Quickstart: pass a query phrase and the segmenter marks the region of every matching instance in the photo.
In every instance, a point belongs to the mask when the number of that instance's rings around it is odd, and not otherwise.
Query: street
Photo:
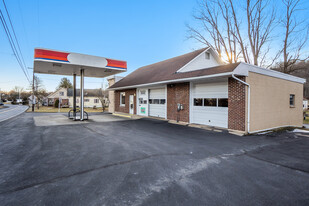
[[[16,116],[22,113],[28,109],[28,106],[19,105],[5,104],[5,108],[1,108],[0,111],[0,122],[1,122]]]
[[[45,118],[44,114],[24,113],[19,116],[0,123],[1,132],[0,143],[0,199],[1,205],[236,205],[309,205],[309,138],[307,134],[288,132],[281,132],[255,136],[238,136],[229,134],[225,131],[217,132],[168,123],[164,121],[144,118],[133,120],[106,114],[97,117],[103,118],[105,122],[93,122],[94,116],[90,116],[90,122],[48,126],[33,119]],[[49,114],[50,119],[59,114]]]

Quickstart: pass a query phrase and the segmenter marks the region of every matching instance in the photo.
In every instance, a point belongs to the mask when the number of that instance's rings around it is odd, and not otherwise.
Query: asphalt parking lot
[[[102,117],[105,122],[91,122],[82,124],[66,125],[36,126],[34,118],[45,114],[24,113],[0,124],[0,199],[1,205],[309,205],[309,135],[289,132],[282,132],[256,136],[238,136],[230,134],[225,131],[216,132],[168,123],[164,121],[149,119],[143,119],[131,120],[106,114]]]

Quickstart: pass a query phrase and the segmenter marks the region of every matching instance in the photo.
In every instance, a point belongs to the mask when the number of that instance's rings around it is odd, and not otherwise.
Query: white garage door
[[[192,89],[191,114],[191,122],[194,123],[201,124],[226,128],[228,127],[228,81],[222,82],[199,84],[194,84]]]
[[[166,105],[165,107],[166,102],[165,95],[165,88],[162,88],[158,89],[150,89],[149,92],[149,116],[159,117],[164,118],[166,117]]]

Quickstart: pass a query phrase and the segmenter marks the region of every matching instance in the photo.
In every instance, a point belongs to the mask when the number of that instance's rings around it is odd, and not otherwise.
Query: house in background
[[[204,48],[177,57],[139,68],[119,81],[109,87],[109,89],[115,91],[114,104],[115,111],[144,116],[160,117],[166,119],[198,124],[213,126],[250,133],[287,126],[302,127],[303,109],[302,107],[304,79],[267,69],[245,63],[223,64],[215,51],[211,48]]]
[[[37,96],[33,95],[35,96],[30,95],[28,98],[29,106],[32,106],[33,102],[35,105],[38,103],[38,99]],[[43,97],[40,101],[39,106],[48,106],[48,99],[47,97]],[[32,101],[32,97],[34,97],[34,101]]]
[[[98,96],[98,89],[84,89],[84,107],[102,107],[102,105]],[[69,107],[73,107],[73,89],[68,89],[67,94],[69,101]],[[76,103],[79,108],[80,104],[80,91],[78,88],[76,91],[76,97],[77,95],[76,102]],[[104,99],[107,100],[107,97]]]
[[[61,102],[61,107],[73,107],[73,89],[61,88],[56,91],[48,96],[48,105],[53,107],[57,99]],[[84,107],[102,107],[102,105],[98,96],[98,89],[85,89],[84,92]],[[76,103],[79,108],[80,105],[80,91],[78,88],[76,91]],[[107,96],[106,99],[107,101]]]
[[[61,88],[59,89],[47,96],[48,100],[48,106],[54,106],[56,101],[57,100],[61,101],[61,105],[63,106],[67,106],[69,105],[67,93],[67,88]]]

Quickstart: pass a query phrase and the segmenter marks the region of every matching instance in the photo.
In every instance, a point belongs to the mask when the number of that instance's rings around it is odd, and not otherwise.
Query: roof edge
[[[183,78],[179,79],[169,80],[162,81],[149,83],[143,84],[132,85],[128,86],[112,88],[107,88],[107,90],[115,90],[128,89],[144,87],[150,86],[154,86],[160,84],[174,83],[188,81],[203,79],[213,78],[217,77],[230,76],[234,73],[232,72],[224,72],[226,73],[221,73],[217,74],[207,75],[195,77]]]
[[[306,81],[306,79],[298,77],[284,73],[269,69],[268,69],[254,65],[242,62],[234,69],[233,73],[236,75],[238,75],[249,76],[249,72],[252,72],[268,76],[286,80],[289,81],[300,83],[304,84]]]

